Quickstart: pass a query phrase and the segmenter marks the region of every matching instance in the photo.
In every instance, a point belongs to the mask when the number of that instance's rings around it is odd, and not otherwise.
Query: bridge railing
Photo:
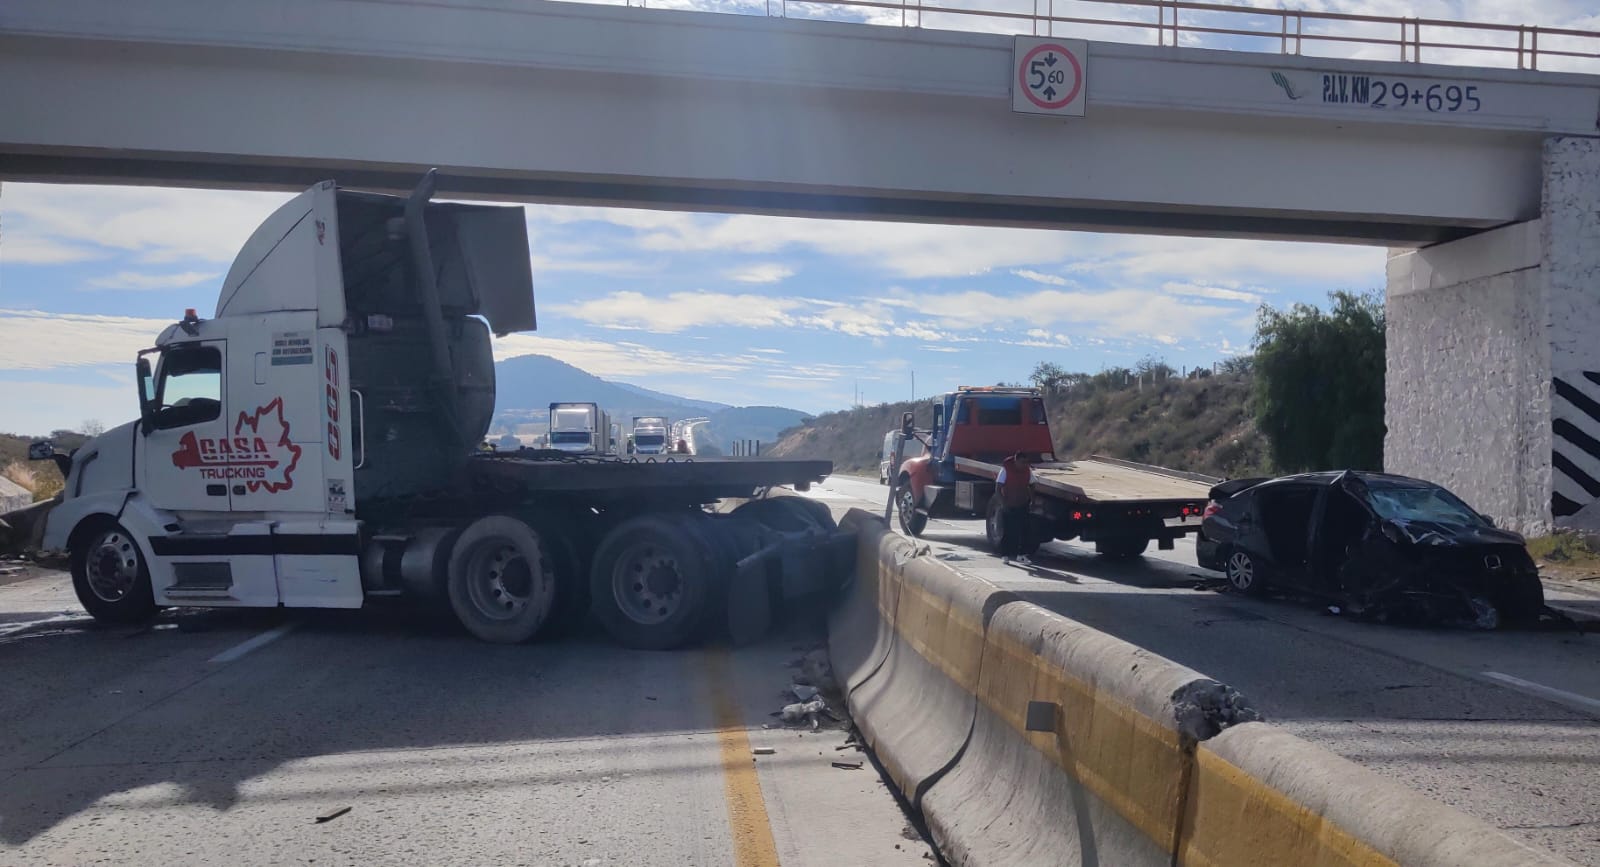
[[[1115,42],[1273,52],[1288,55],[1503,67],[1532,70],[1600,72],[1600,32],[1530,25],[1266,8],[1190,0],[621,0],[628,5],[750,14],[801,19],[844,21],[887,26],[1069,37]]]

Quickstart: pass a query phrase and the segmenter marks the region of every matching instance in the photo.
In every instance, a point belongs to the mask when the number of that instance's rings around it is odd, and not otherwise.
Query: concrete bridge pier
[[[1600,420],[1600,138],[1552,137],[1544,143],[1542,207],[1539,219],[1508,225],[1455,241],[1390,255],[1387,272],[1386,470],[1441,482],[1506,527],[1536,535],[1564,525],[1600,526]]]

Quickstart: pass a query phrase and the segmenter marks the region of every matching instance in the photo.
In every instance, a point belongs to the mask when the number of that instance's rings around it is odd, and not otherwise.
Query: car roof
[[[1381,485],[1408,486],[1421,486],[1440,487],[1435,483],[1395,474],[1367,471],[1355,471],[1322,471],[1290,475],[1274,478],[1255,486],[1251,490],[1267,485],[1290,484],[1315,484],[1324,485],[1329,484],[1347,472],[1357,478],[1370,483],[1375,482]]]

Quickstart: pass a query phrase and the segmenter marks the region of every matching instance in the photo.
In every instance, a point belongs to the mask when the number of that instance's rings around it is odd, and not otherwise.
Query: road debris
[[[812,720],[815,715],[827,712],[826,702],[819,698],[808,702],[788,704],[781,710],[779,715],[781,720],[790,724]]]
[[[820,691],[814,686],[804,684],[794,683],[788,689],[789,694],[793,696],[798,702],[808,702],[816,698]]]
[[[835,769],[856,770],[863,768],[863,762],[859,761],[852,762],[835,760],[831,764]]]
[[[774,755],[776,752],[775,748],[767,747],[757,747],[752,749],[753,755],[761,756],[768,755]]]
[[[315,823],[320,824],[326,823],[338,818],[352,811],[352,806],[344,806],[320,815],[315,818]]]

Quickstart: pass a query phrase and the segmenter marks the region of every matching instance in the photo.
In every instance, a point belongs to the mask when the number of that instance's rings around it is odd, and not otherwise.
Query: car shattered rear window
[[[1380,518],[1416,521],[1429,521],[1473,526],[1483,524],[1482,518],[1463,502],[1445,490],[1435,487],[1415,487],[1376,486],[1369,488],[1367,499]]]

